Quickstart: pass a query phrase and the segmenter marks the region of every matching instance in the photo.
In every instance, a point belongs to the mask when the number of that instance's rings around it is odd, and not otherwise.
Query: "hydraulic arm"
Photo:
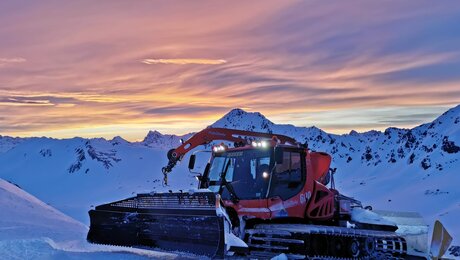
[[[218,140],[234,142],[235,146],[243,146],[255,139],[270,139],[275,138],[282,144],[289,144],[293,145],[296,144],[296,140],[287,136],[269,133],[263,133],[240,130],[220,128],[207,128],[195,134],[189,139],[183,142],[180,146],[175,149],[171,149],[167,154],[169,162],[166,166],[161,169],[164,175],[164,184],[167,185],[167,174],[171,172],[177,162],[181,160],[185,154],[194,148],[201,145],[209,144],[210,142]]]

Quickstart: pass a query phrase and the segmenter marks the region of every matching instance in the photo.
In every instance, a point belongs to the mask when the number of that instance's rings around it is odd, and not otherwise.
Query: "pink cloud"
[[[0,3],[0,39],[0,65],[5,64],[0,70],[0,109],[1,125],[11,125],[8,129],[0,127],[0,134],[58,133],[52,130],[65,128],[79,136],[79,127],[100,128],[109,125],[139,127],[138,136],[144,135],[144,129],[161,127],[164,132],[201,128],[219,118],[224,112],[236,107],[244,107],[281,119],[281,123],[302,122],[306,125],[332,125],[317,119],[312,121],[304,114],[354,109],[365,112],[373,108],[398,107],[445,107],[459,102],[460,94],[457,87],[460,80],[455,74],[445,77],[440,67],[450,63],[455,68],[460,62],[456,47],[460,42],[460,34],[439,17],[452,17],[459,4],[453,3],[426,8],[430,2],[378,2],[360,1],[326,4],[319,1],[290,2],[286,1],[275,1],[235,3],[210,1],[196,2],[169,2],[143,1],[133,5],[124,1],[92,2],[76,2],[46,1],[39,4]],[[424,76],[444,80],[418,81],[419,74],[409,72],[432,67]],[[328,130],[343,132],[354,125],[335,125]],[[24,101],[32,99],[50,100],[47,106]],[[358,121],[360,115],[348,113],[350,122]],[[376,119],[374,127],[381,128],[383,122],[393,121]],[[21,102],[6,101],[11,97],[20,98]],[[446,34],[437,33],[436,26],[445,30]],[[173,113],[166,108],[181,108]],[[303,121],[292,115],[303,115]],[[373,128],[372,121],[364,125]],[[331,122],[335,113],[329,113]],[[398,77],[385,77],[402,74]]]

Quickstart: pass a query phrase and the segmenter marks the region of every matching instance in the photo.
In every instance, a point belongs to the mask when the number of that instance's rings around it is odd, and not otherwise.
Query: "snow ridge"
[[[159,132],[155,130],[156,131],[149,131],[147,135],[143,140],[144,141],[137,143],[148,147],[154,148],[165,149],[170,149],[177,146],[180,142],[181,138],[185,140],[189,138],[194,134],[192,133],[187,134],[181,136],[165,134],[164,135]]]
[[[407,165],[413,164],[425,170],[433,167],[440,171],[457,161],[460,149],[460,105],[449,110],[431,123],[422,125],[411,129],[402,129],[391,127],[382,132],[374,130],[362,133],[352,131],[348,134],[340,135],[329,134],[315,127],[296,127],[292,125],[275,124],[259,113],[248,113],[241,109],[234,109],[209,127],[220,127],[287,135],[293,137],[301,143],[307,142],[312,150],[324,151],[330,153],[337,164],[350,163],[354,160],[368,166],[377,166],[381,164],[393,164],[401,162]]]

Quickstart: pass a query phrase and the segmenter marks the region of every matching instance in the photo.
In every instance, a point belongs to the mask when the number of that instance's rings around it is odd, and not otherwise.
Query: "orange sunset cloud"
[[[249,1],[238,3],[209,1],[185,2],[138,1],[135,5],[126,1],[76,2],[46,1],[39,3],[25,3],[14,1],[0,4],[0,67],[0,134],[18,136],[42,135],[55,137],[92,136],[112,137],[117,134],[132,140],[142,139],[148,130],[156,129],[162,132],[182,134],[204,128],[235,107],[260,112],[277,123],[287,123],[303,126],[315,125],[337,134],[356,130],[384,129],[389,126],[410,127],[430,120],[460,101],[460,51],[460,32],[455,21],[460,3],[452,2],[426,9],[429,1],[413,2],[388,1],[384,2],[355,1],[324,4],[320,1]]]

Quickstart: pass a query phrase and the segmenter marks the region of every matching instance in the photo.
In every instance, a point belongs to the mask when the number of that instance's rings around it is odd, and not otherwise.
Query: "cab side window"
[[[302,171],[302,165],[301,154],[298,152],[291,152],[285,151],[283,154],[283,163],[276,165],[274,173],[272,177],[271,191],[270,196],[278,196],[284,200],[288,199],[298,193],[302,187],[303,180]]]

